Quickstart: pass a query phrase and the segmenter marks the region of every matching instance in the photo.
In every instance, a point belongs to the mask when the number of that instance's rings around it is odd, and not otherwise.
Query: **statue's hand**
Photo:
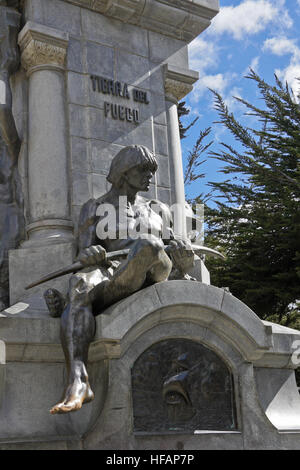
[[[192,245],[188,241],[179,239],[173,239],[170,243],[167,249],[167,252],[170,257],[175,268],[176,268],[183,273],[185,273],[193,267],[194,261],[194,254],[192,250]]]
[[[103,264],[106,259],[106,250],[100,245],[96,245],[85,249],[81,250],[79,254],[77,259],[81,262],[82,265],[86,267],[87,266],[99,265]]]

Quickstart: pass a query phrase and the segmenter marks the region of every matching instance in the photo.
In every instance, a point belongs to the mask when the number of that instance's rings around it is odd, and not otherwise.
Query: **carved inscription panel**
[[[134,432],[194,432],[198,430],[221,430],[226,431],[236,429],[234,396],[232,375],[223,360],[211,350],[199,343],[184,339],[168,339],[155,344],[145,351],[136,361],[132,370],[132,383],[134,428]]]
[[[149,101],[147,92],[134,88],[130,92],[127,84],[116,81],[95,75],[91,75],[92,90],[99,93],[127,100],[132,100],[136,103],[149,105]],[[106,118],[109,117],[113,119],[139,124],[140,120],[139,112],[139,108],[133,108],[128,105],[113,103],[109,101],[104,101],[104,114]]]

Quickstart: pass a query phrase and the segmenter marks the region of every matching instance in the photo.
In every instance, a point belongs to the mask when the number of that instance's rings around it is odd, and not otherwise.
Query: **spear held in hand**
[[[48,281],[64,275],[76,272],[80,270],[84,267],[80,261],[78,261],[66,267],[51,273],[28,285],[24,288],[27,290]],[[192,251],[197,255],[206,255],[213,256],[225,259],[224,255],[213,249],[202,246],[196,245],[192,245]],[[111,252],[107,252],[106,257],[107,260],[111,260],[115,258],[127,256],[131,249],[124,249]],[[168,251],[169,246],[167,244],[165,247],[166,251]]]

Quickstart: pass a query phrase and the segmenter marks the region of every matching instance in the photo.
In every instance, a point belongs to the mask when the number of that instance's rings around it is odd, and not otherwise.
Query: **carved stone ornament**
[[[153,31],[181,40],[189,42],[197,36],[210,25],[211,19],[219,12],[219,1],[217,0],[146,0],[65,0],[69,3],[79,6],[83,8],[87,8],[112,18]]]
[[[19,35],[19,43],[22,53],[21,58],[21,62],[26,71],[30,72],[33,67],[46,65],[64,68],[67,47],[68,45],[68,34],[55,30],[55,29],[28,22]]]
[[[192,85],[172,79],[167,78],[165,81],[165,92],[167,100],[168,98],[172,101],[179,101],[185,96],[192,91],[193,87]]]
[[[166,98],[171,101],[178,102],[185,96],[192,91],[194,83],[198,80],[199,76],[198,72],[191,70],[184,69],[174,66],[170,64],[164,64],[165,90]]]

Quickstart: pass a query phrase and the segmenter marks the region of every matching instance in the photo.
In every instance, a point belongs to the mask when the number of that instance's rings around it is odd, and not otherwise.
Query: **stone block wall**
[[[113,19],[91,10],[74,5],[61,0],[27,0],[24,5],[23,24],[30,22],[52,28],[68,34],[65,68],[65,94],[66,104],[68,173],[70,192],[72,219],[76,223],[81,205],[91,197],[98,197],[109,189],[109,184],[106,179],[111,160],[122,147],[132,144],[142,144],[154,151],[158,159],[159,167],[148,194],[167,203],[171,203],[171,192],[167,120],[166,114],[164,64],[168,63],[184,70],[188,69],[187,47],[186,42]],[[94,91],[91,75],[127,84],[131,99],[126,99]],[[105,118],[104,101],[139,110],[139,124],[113,119],[110,115]],[[133,88],[147,93],[148,104],[135,102],[133,98]],[[24,179],[25,193],[27,193],[26,169],[22,171]],[[16,110],[20,114],[21,99]],[[43,105],[43,96],[40,96],[40,104]],[[26,128],[23,133],[26,145]]]

